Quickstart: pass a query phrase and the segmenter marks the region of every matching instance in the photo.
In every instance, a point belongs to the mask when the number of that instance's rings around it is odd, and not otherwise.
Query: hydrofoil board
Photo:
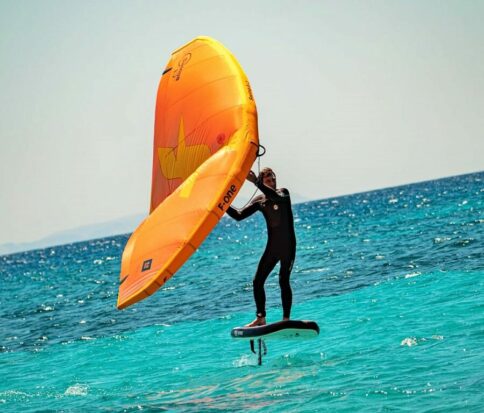
[[[319,335],[319,327],[316,322],[307,320],[288,320],[286,321],[281,321],[260,326],[250,327],[236,327],[232,329],[231,334],[233,338],[242,339],[250,339],[252,340],[256,338],[271,339],[310,339]]]

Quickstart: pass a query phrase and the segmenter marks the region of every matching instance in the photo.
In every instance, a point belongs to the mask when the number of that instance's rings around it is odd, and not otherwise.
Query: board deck
[[[236,327],[232,329],[231,334],[232,337],[238,339],[248,339],[253,340],[254,338],[275,339],[310,339],[319,335],[319,327],[316,322],[308,320],[287,320],[254,327]]]

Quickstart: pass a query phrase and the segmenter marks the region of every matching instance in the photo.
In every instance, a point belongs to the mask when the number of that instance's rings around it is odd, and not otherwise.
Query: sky
[[[260,141],[267,149],[260,166],[270,166],[277,172],[278,184],[291,189],[300,199],[319,199],[484,170],[484,1],[212,1],[14,1],[0,0],[0,243],[33,241],[65,229],[95,224],[147,212],[149,207],[155,99],[159,80],[172,51],[198,35],[208,35],[222,42],[238,59],[249,78],[258,108]]]

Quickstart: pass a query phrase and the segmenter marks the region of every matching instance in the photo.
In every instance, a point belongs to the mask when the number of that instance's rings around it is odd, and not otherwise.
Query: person
[[[264,285],[267,278],[278,262],[280,262],[279,280],[283,310],[283,320],[289,320],[292,303],[292,292],[289,280],[295,258],[296,246],[296,239],[289,191],[285,188],[277,189],[276,182],[276,176],[271,168],[264,168],[257,178],[253,171],[249,172],[247,179],[259,188],[262,194],[254,198],[250,204],[240,210],[232,207],[228,208],[227,212],[229,216],[238,221],[245,219],[258,211],[262,212],[266,222],[268,235],[266,247],[258,265],[253,282],[253,291],[256,307],[256,319],[247,325],[248,327],[266,325],[266,311],[265,307],[266,299]]]

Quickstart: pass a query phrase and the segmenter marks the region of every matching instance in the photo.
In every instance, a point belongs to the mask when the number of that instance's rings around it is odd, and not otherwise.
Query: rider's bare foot
[[[291,319],[288,317],[283,317],[282,321],[288,321]]]
[[[246,327],[250,327],[261,326],[266,325],[266,318],[264,317],[257,317],[255,320],[250,323],[246,325]]]

